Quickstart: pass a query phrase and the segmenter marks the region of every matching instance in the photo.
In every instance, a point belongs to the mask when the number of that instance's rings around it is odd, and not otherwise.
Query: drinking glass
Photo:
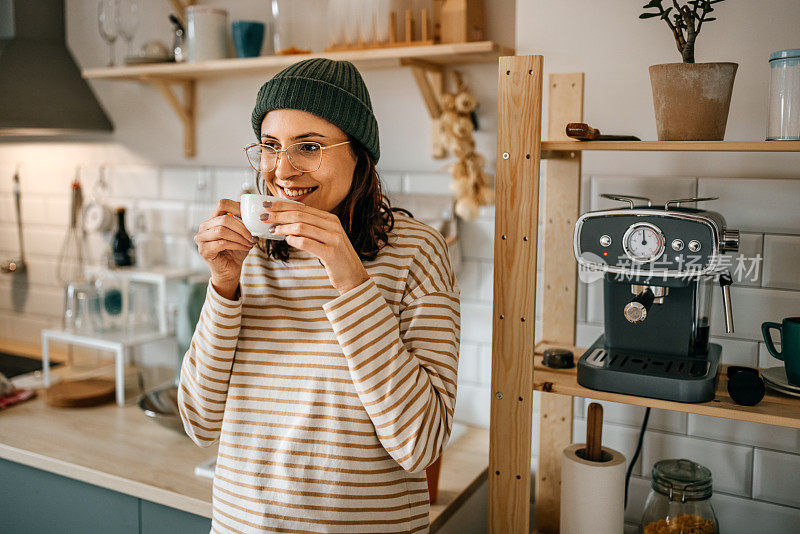
[[[389,42],[390,26],[391,0],[376,0],[375,35],[376,41],[383,44]]]
[[[98,26],[100,35],[106,42],[109,46],[110,58],[107,67],[113,67],[115,63],[114,44],[118,36],[119,22],[119,7],[118,0],[100,0],[98,4]]]
[[[332,48],[337,47],[342,47],[345,43],[345,21],[344,12],[347,0],[328,0],[327,13],[328,37],[328,47]]]
[[[362,44],[367,45],[371,44],[373,42],[374,38],[376,7],[376,0],[360,0],[360,5],[358,15],[358,27],[359,37]]]
[[[345,32],[345,39],[348,46],[357,46],[359,39],[359,24],[358,24],[360,12],[360,0],[346,0],[346,3],[344,12],[346,13],[344,30]]]
[[[132,41],[138,27],[140,18],[140,7],[139,0],[121,0],[119,6],[120,10],[119,19],[119,34],[124,38],[127,43],[127,55],[133,55]]]

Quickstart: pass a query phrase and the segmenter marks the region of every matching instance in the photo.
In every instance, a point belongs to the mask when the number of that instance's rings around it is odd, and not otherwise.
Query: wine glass
[[[98,4],[98,27],[100,35],[108,44],[110,56],[108,67],[113,67],[115,62],[114,48],[114,44],[118,36],[119,20],[119,9],[118,0],[100,0]]]
[[[119,18],[119,34],[124,38],[127,43],[127,54],[133,56],[132,41],[139,24],[140,14],[140,9],[139,0],[121,0],[119,5],[120,9]]]

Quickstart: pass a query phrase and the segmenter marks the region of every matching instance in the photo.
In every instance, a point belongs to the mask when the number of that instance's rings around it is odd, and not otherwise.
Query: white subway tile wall
[[[760,500],[796,507],[800,507],[800,461],[800,456],[773,451],[757,449],[755,453],[753,489],[753,498]]]
[[[698,183],[698,197],[719,197],[719,200],[704,203],[708,208],[723,214],[728,225],[741,231],[754,232],[800,234],[800,211],[797,206],[800,199],[800,180],[699,178]]]
[[[645,437],[642,454],[643,460],[643,473],[649,474],[657,461],[667,458],[688,458],[705,466],[711,470],[713,477],[713,486],[715,490],[748,497],[751,495],[753,460],[753,448],[716,441],[674,434],[655,432],[648,432]]]
[[[800,291],[746,287],[737,287],[731,286],[731,298],[733,311],[734,333],[726,334],[723,314],[722,293],[719,288],[715,288],[712,293],[711,335],[729,338],[744,339],[756,341],[763,340],[761,330],[762,323],[766,321],[780,322],[784,317],[800,315]],[[800,276],[800,268],[797,276]]]
[[[800,290],[800,277],[798,273],[800,269],[800,236],[782,235],[767,235],[764,241],[764,257],[770,260],[764,262],[763,286],[767,287],[782,288]]]
[[[650,196],[658,202],[681,196],[720,195],[722,200],[703,205],[724,215],[732,228],[743,229],[741,255],[763,254],[764,262],[755,280],[733,286],[735,334],[723,334],[718,290],[714,290],[713,341],[722,344],[726,363],[766,366],[781,364],[767,353],[760,332],[760,323],[800,314],[800,271],[797,267],[800,220],[796,207],[800,194],[800,181],[598,176],[585,177],[581,206],[613,206],[597,200],[600,191]],[[631,483],[631,503],[626,513],[627,529],[635,529],[649,486],[650,469],[655,461],[665,458],[689,457],[708,466],[714,474],[716,494],[713,501],[725,532],[792,532],[800,522],[800,504],[795,479],[800,467],[797,430],[700,417],[676,412],[653,411],[643,453]],[[145,231],[163,240],[166,264],[204,267],[191,239],[194,227],[207,216],[218,197],[237,198],[243,184],[254,184],[254,173],[246,167],[158,167],[143,165],[108,165],[109,205],[130,207],[129,230]],[[25,163],[20,166],[29,286],[24,311],[14,311],[21,291],[9,277],[0,277],[0,337],[39,342],[41,329],[60,323],[61,289],[54,276],[59,250],[67,228],[69,183],[79,171],[88,200],[100,168]],[[458,221],[463,263],[458,282],[462,290],[462,348],[456,420],[482,426],[489,426],[494,236],[494,207],[483,207],[475,221]],[[643,408],[604,402],[606,419],[604,433],[610,446],[631,455],[639,431]],[[589,346],[602,332],[601,283],[594,287],[579,286],[577,346]],[[418,173],[385,171],[380,174],[387,192],[449,192],[448,173]],[[5,257],[16,254],[17,247],[10,182],[16,166],[5,162],[0,163],[0,251]],[[581,438],[584,429],[585,399],[575,399],[575,439]],[[533,445],[538,445],[538,395],[534,395]],[[94,236],[91,247],[99,249],[109,237]],[[534,324],[537,339],[541,335],[539,320]]]

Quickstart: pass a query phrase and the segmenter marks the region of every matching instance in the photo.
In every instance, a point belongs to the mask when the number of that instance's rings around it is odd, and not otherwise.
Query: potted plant
[[[683,62],[649,66],[659,140],[722,140],[724,136],[735,74],[739,64],[729,62],[713,63],[695,63],[695,42],[704,24],[716,19],[708,15],[714,11],[713,5],[725,0],[689,0],[681,4],[674,0],[671,5],[664,9],[663,0],[652,0],[644,6],[645,12],[640,15],[639,19],[658,18],[664,21],[672,33]]]

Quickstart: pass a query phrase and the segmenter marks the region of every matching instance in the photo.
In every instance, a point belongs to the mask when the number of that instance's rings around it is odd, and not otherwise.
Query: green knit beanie
[[[298,62],[286,68],[262,85],[259,91],[252,114],[252,124],[256,137],[260,140],[261,124],[266,113],[275,109],[295,109],[309,112],[322,118],[335,125],[361,143],[376,163],[380,154],[377,122],[372,110],[371,102],[367,88],[359,72],[352,63],[321,58],[313,58]]]

